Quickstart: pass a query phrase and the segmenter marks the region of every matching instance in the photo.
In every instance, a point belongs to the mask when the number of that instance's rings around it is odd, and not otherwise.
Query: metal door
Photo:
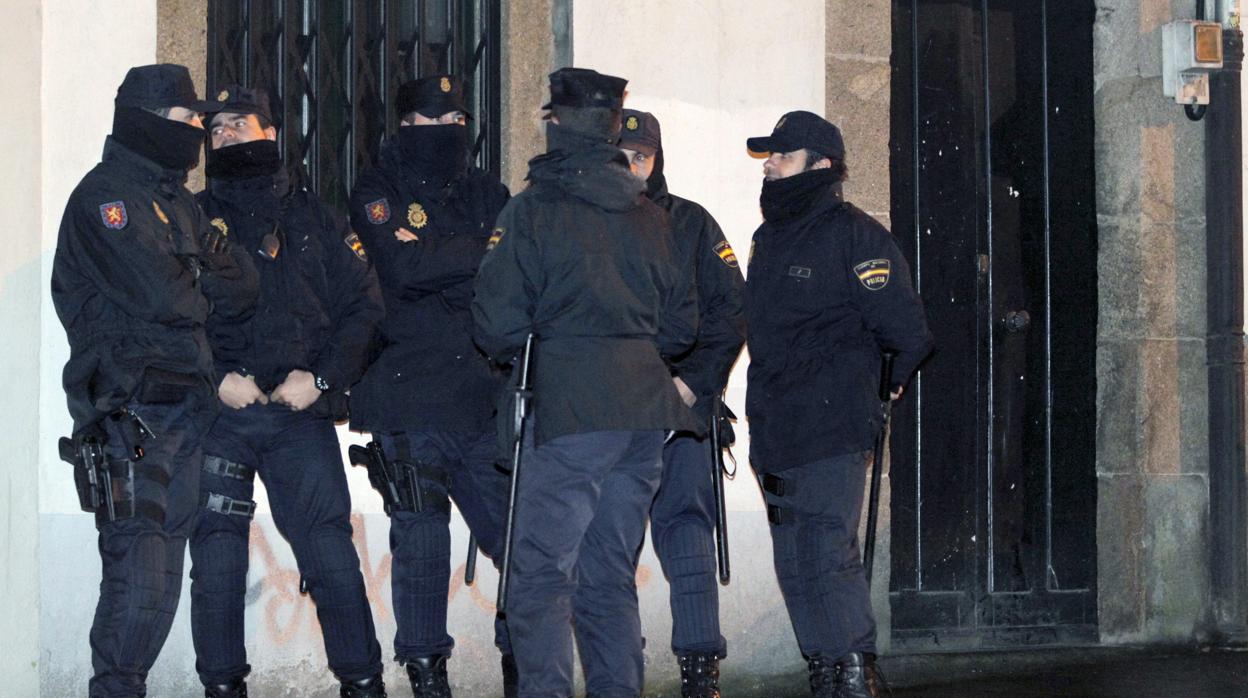
[[[1095,9],[1091,0],[893,0],[892,211],[894,230],[912,264],[939,348],[896,413],[892,438],[892,623],[894,647],[917,649],[1063,643],[1096,639],[1095,460],[1096,227],[1093,154],[1092,27]]]

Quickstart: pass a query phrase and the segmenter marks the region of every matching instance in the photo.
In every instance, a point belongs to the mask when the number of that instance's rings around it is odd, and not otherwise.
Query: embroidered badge
[[[451,83],[448,77],[442,77],[440,81],[440,88],[443,93],[448,93],[451,91],[452,87]]]
[[[811,278],[812,272],[810,268],[798,266],[790,266],[788,270],[788,275],[793,277],[807,279]]]
[[[228,100],[230,96],[229,90],[221,90],[217,96],[217,101],[224,102]]]
[[[731,268],[737,268],[739,265],[738,260],[732,247],[726,240],[722,240],[713,247],[714,251],[725,264]]]
[[[222,218],[218,217],[212,219],[210,222],[211,225],[219,230],[223,236],[228,236],[229,232],[228,226]]]
[[[625,123],[625,128],[631,131],[637,130],[639,126],[639,119],[635,116],[629,116]]]
[[[115,201],[98,206],[103,223],[106,228],[117,230],[123,229],[128,224],[128,217],[124,202],[120,201]]]
[[[159,220],[163,223],[167,225],[169,224],[169,219],[157,202],[153,201],[152,203],[154,211]]]
[[[360,260],[367,261],[367,255],[363,245],[359,238],[358,234],[353,231],[344,238],[344,242]]]
[[[413,228],[420,229],[426,226],[428,222],[428,215],[419,203],[413,203],[408,207],[407,218],[408,222]]]
[[[873,259],[854,265],[854,272],[863,286],[869,290],[874,291],[883,289],[889,281],[891,268],[890,259]]]
[[[499,227],[494,229],[488,241],[486,250],[487,252],[493,250],[501,240],[505,232],[503,228]]]
[[[388,222],[391,216],[390,208],[387,200],[383,198],[370,203],[365,204],[365,211],[369,222],[375,225],[379,225]]]

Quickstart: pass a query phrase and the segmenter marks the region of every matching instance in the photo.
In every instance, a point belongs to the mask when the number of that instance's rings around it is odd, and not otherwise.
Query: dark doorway
[[[392,106],[399,84],[413,78],[443,72],[464,75],[478,166],[497,175],[501,143],[498,123],[501,67],[500,48],[501,5],[499,0],[412,0],[385,2],[354,0],[208,0],[208,80],[209,98],[217,86],[229,83],[268,88],[276,100],[275,115],[281,123],[280,140],[288,165],[304,174],[308,185],[329,202],[344,207],[356,174],[373,162],[384,135],[397,128],[397,117]]]
[[[1093,154],[1092,30],[1095,8],[1090,0],[893,0],[892,215],[894,230],[912,264],[939,347],[896,414],[892,439],[892,622],[894,647],[905,649],[965,648],[1092,641],[1096,638],[1095,360],[1097,315],[1096,229]]]

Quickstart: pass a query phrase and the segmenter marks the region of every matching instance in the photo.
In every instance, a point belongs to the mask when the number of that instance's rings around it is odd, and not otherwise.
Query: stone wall
[[[188,67],[198,95],[207,99],[206,71],[207,51],[207,13],[205,0],[157,0],[157,61],[181,64]],[[187,185],[192,192],[204,189],[203,161],[202,157],[200,165],[190,173]]]
[[[1098,574],[1100,635],[1104,642],[1185,641],[1202,637],[1209,612],[1207,551],[1208,483],[1205,269],[1204,126],[1186,119],[1181,107],[1161,95],[1161,26],[1191,9],[1169,0],[1100,0],[1094,29],[1099,308],[1097,371]]]
[[[502,3],[503,10],[501,79],[502,91],[502,181],[515,193],[524,187],[528,160],[544,150],[545,135],[540,106],[545,103],[549,73],[558,67],[570,64],[571,39],[566,32],[570,22],[571,0],[515,0]],[[556,35],[556,25],[562,30]]]

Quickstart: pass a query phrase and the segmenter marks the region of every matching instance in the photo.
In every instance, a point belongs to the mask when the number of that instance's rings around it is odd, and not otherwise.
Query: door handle
[[[1029,314],[1026,310],[1008,311],[1003,321],[1004,326],[1007,332],[1014,333],[1018,333],[1026,331],[1030,327],[1031,319]]]

